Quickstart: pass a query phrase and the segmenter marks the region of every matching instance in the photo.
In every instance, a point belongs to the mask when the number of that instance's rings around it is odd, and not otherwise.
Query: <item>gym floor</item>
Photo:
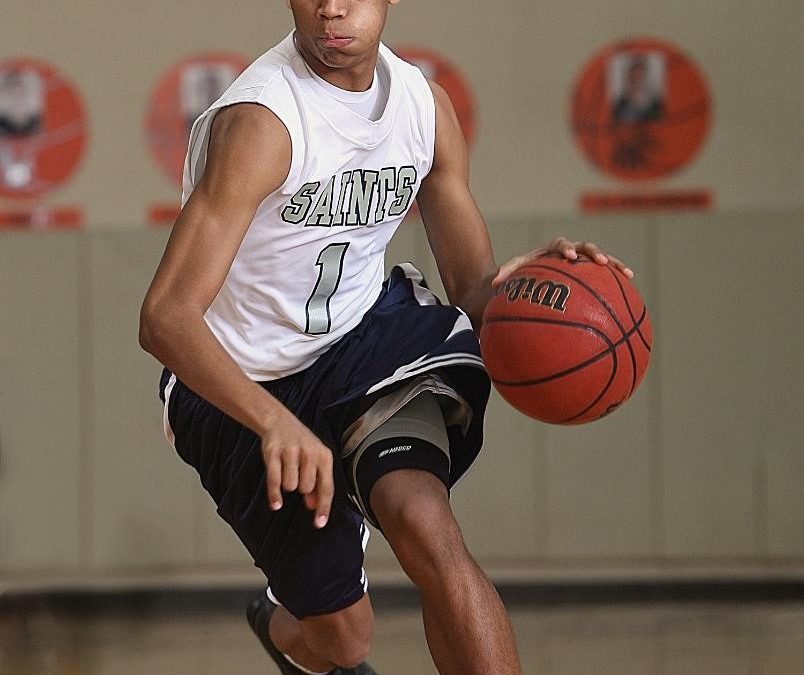
[[[798,675],[804,672],[804,601],[781,602],[667,601],[614,604],[595,602],[569,605],[555,602],[531,604],[513,601],[511,611],[526,675]],[[219,609],[187,603],[167,607],[138,602],[125,609],[118,601],[105,609],[102,600],[80,610],[65,603],[27,602],[0,606],[0,672],[4,675],[175,675],[272,674],[277,672],[248,628],[242,613],[229,602]],[[429,659],[418,612],[410,603],[377,602],[377,621],[371,662],[381,675],[436,675]]]

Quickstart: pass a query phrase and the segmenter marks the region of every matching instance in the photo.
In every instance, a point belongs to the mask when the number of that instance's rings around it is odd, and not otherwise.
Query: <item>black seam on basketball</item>
[[[495,316],[485,320],[483,324],[494,323],[544,323],[556,326],[568,326],[589,332],[596,335],[609,346],[602,352],[593,356],[590,360],[578,364],[567,370],[549,375],[545,378],[524,382],[508,382],[491,378],[492,382],[510,387],[517,387],[548,382],[564,375],[569,375],[593,363],[617,347],[604,332],[588,324],[575,321],[565,321],[561,319],[547,319],[536,316]]]
[[[615,343],[595,327],[580,323],[555,319],[547,319],[535,317],[525,317],[508,316],[504,317],[495,317],[485,320],[483,324],[496,323],[516,323],[520,322],[539,323],[558,325],[564,325],[589,331],[597,335],[609,346],[583,363],[576,365],[569,369],[534,380],[520,381],[507,381],[490,378],[494,384],[512,387],[518,387],[538,385],[573,373],[586,367],[598,361],[607,354],[615,352],[617,348],[628,341],[644,319],[644,315],[640,320],[640,324],[635,324],[632,329]]]
[[[536,317],[517,317],[507,316],[505,317],[496,317],[486,320],[484,324],[495,323],[526,322],[568,326],[593,333],[608,345],[606,349],[584,362],[567,369],[536,380],[526,381],[505,381],[491,378],[495,384],[512,387],[537,385],[571,374],[588,366],[603,358],[606,354],[616,349],[616,345],[600,330],[587,324],[557,319],[551,319]]]
[[[588,291],[607,311],[619,329],[622,335],[626,336],[626,331],[613,309],[604,298],[597,293],[593,287],[569,273],[556,267],[541,265],[537,262],[529,265],[529,267],[535,267],[550,270],[562,274],[577,283]]]
[[[609,389],[614,381],[617,373],[618,365],[618,357],[615,349],[610,352],[612,356],[612,366],[610,378],[598,396],[585,408],[580,412],[573,416],[560,421],[559,423],[569,423],[583,416],[596,405],[603,397]]]
[[[594,326],[585,323],[562,319],[527,316],[517,316],[507,315],[505,316],[497,316],[484,319],[482,324],[520,322],[537,323],[541,323],[557,325],[565,325],[590,331],[596,334],[603,340],[609,344],[613,344],[610,338],[599,329]]]
[[[618,286],[629,315],[635,326],[637,324],[637,320],[633,313],[622,283],[612,268],[608,268],[611,274]],[[638,330],[637,334],[648,352],[651,352],[652,345],[648,343],[640,330]],[[646,306],[643,301],[643,307],[639,322],[642,322],[647,312]]]
[[[637,368],[636,359],[633,347],[629,339],[626,343],[631,358],[632,366],[632,384],[628,396],[630,397],[636,388],[638,379],[637,376]],[[618,285],[626,305],[629,317],[631,318],[633,325],[637,325],[632,312],[624,295],[624,291],[611,267],[606,266],[606,268],[613,276]]]
[[[636,359],[633,346],[629,338],[627,345],[632,361],[632,384],[628,396],[629,398],[636,389],[638,382]],[[631,319],[633,324],[636,325],[636,321],[624,291],[624,289],[617,275],[611,267],[606,267],[614,279],[620,291],[627,310],[628,314]],[[645,342],[638,328],[637,333],[642,341]],[[643,303],[643,319],[646,313],[646,307]]]
[[[571,279],[584,288],[604,307],[621,332],[624,338],[628,335],[616,313],[609,303],[590,286],[581,280],[567,272],[556,267],[541,265],[536,262],[530,266],[543,269],[550,269]],[[633,375],[632,380],[631,394],[635,389],[637,384],[636,365],[636,359],[633,347],[628,340],[627,347],[631,358]]]

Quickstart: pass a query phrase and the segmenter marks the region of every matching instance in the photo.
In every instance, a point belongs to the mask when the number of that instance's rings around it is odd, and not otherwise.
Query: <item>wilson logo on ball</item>
[[[569,286],[549,279],[542,280],[532,277],[519,277],[510,280],[498,287],[496,295],[506,295],[508,302],[515,302],[522,300],[535,304],[541,305],[562,313],[566,310],[567,302],[571,293]]]

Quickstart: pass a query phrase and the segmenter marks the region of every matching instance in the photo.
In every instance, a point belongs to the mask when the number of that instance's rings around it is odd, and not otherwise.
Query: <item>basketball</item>
[[[612,267],[598,264],[583,255],[573,262],[557,255],[543,257],[519,269],[500,287],[485,309],[480,335],[481,351],[488,372],[496,388],[507,402],[530,417],[554,424],[581,424],[604,417],[622,405],[636,390],[648,366],[652,343],[652,328],[646,307],[637,289],[625,275]]]

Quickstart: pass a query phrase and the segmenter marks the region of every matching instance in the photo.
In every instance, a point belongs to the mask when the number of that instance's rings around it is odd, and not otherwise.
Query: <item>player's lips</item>
[[[319,44],[327,48],[341,48],[346,46],[352,42],[354,38],[348,36],[336,35],[326,35],[318,38]]]

